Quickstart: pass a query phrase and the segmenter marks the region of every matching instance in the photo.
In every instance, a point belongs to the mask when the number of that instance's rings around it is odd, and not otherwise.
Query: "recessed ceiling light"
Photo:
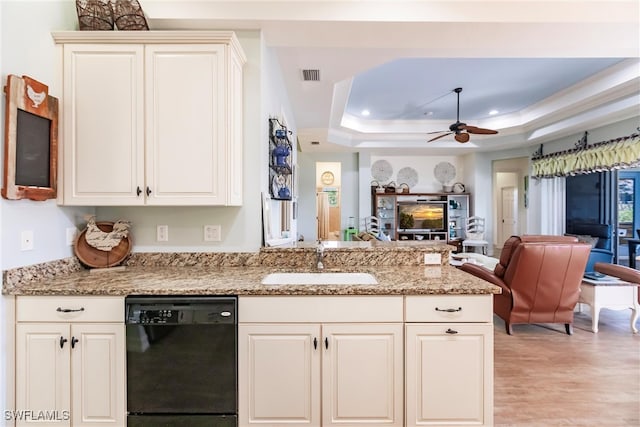
[[[499,111],[494,109],[494,110],[489,111],[489,115],[496,115],[500,112]]]
[[[370,115],[370,111],[366,109],[364,109],[363,111],[362,109],[361,115],[367,117],[365,116],[369,116]]]
[[[427,116],[431,116],[435,113],[432,111],[427,111],[429,112],[426,112],[423,114]]]

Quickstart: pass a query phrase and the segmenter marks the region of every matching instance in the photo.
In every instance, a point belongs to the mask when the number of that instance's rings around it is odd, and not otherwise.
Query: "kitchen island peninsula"
[[[90,407],[81,403],[110,395],[120,402],[108,416],[117,422],[127,413],[123,399],[125,379],[124,300],[126,295],[235,295],[238,299],[238,426],[291,426],[370,425],[396,426],[493,424],[493,350],[492,295],[500,289],[448,265],[449,245],[429,242],[373,244],[348,244],[322,245],[322,270],[318,270],[318,245],[304,242],[285,248],[262,248],[258,253],[135,253],[125,262],[126,270],[91,273],[72,259],[5,272],[3,292],[14,300],[16,316],[16,409],[29,409],[21,396],[29,396],[28,372],[36,366],[28,366],[54,354],[29,355],[29,340],[46,328],[65,322],[71,327],[97,328],[109,340],[101,342],[117,357],[102,362],[84,375],[102,375],[116,381],[105,381],[98,395],[75,396],[81,391],[72,392],[71,412],[90,420]],[[264,285],[263,280],[271,273],[302,273],[305,277],[338,273],[350,278],[370,274],[377,283],[361,284],[292,283]],[[39,390],[56,384],[39,381]],[[56,311],[57,307],[72,307],[73,312]],[[49,333],[53,340],[66,333]]]

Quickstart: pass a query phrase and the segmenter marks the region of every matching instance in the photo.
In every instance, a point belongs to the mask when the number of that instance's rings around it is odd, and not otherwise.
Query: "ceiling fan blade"
[[[496,134],[499,132],[498,131],[490,129],[481,128],[473,126],[464,126],[464,129],[468,132],[474,134]]]
[[[436,137],[429,140],[426,142],[431,142],[444,137],[453,133],[454,132],[448,132]]]
[[[457,133],[454,138],[457,142],[461,143],[465,143],[469,141],[470,137],[471,136],[467,133]]]
[[[435,134],[439,133],[448,132],[447,130],[442,130],[444,131],[440,131],[428,132],[425,134]]]

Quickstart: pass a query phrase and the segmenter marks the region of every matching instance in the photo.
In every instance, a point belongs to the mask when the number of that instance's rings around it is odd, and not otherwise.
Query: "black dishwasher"
[[[127,400],[127,427],[175,427],[182,426],[237,427],[237,298],[233,296],[200,296],[196,297],[174,296],[128,296],[126,300]]]

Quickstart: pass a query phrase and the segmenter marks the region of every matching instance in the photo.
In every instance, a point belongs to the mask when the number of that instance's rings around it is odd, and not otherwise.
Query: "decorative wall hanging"
[[[58,99],[48,95],[48,86],[26,76],[9,75],[5,89],[6,99],[5,122],[4,169],[2,196],[8,199],[28,199],[40,201],[57,197]]]
[[[293,148],[289,136],[291,132],[275,118],[269,118],[269,150],[270,154],[269,167],[269,177],[271,198],[275,200],[292,200],[293,169],[291,163],[292,150]]]
[[[541,147],[534,155],[532,159],[532,177],[537,178],[548,178],[570,176],[580,174],[585,174],[640,166],[640,133],[589,145],[586,144],[586,135],[576,144],[576,148],[543,156]]]
[[[372,164],[371,169],[371,173],[373,178],[381,184],[387,182],[391,178],[393,171],[392,165],[386,160],[378,160]]]
[[[413,187],[417,184],[418,180],[418,174],[416,170],[410,167],[403,167],[398,171],[397,178],[398,183],[402,184],[406,184],[409,188]]]

